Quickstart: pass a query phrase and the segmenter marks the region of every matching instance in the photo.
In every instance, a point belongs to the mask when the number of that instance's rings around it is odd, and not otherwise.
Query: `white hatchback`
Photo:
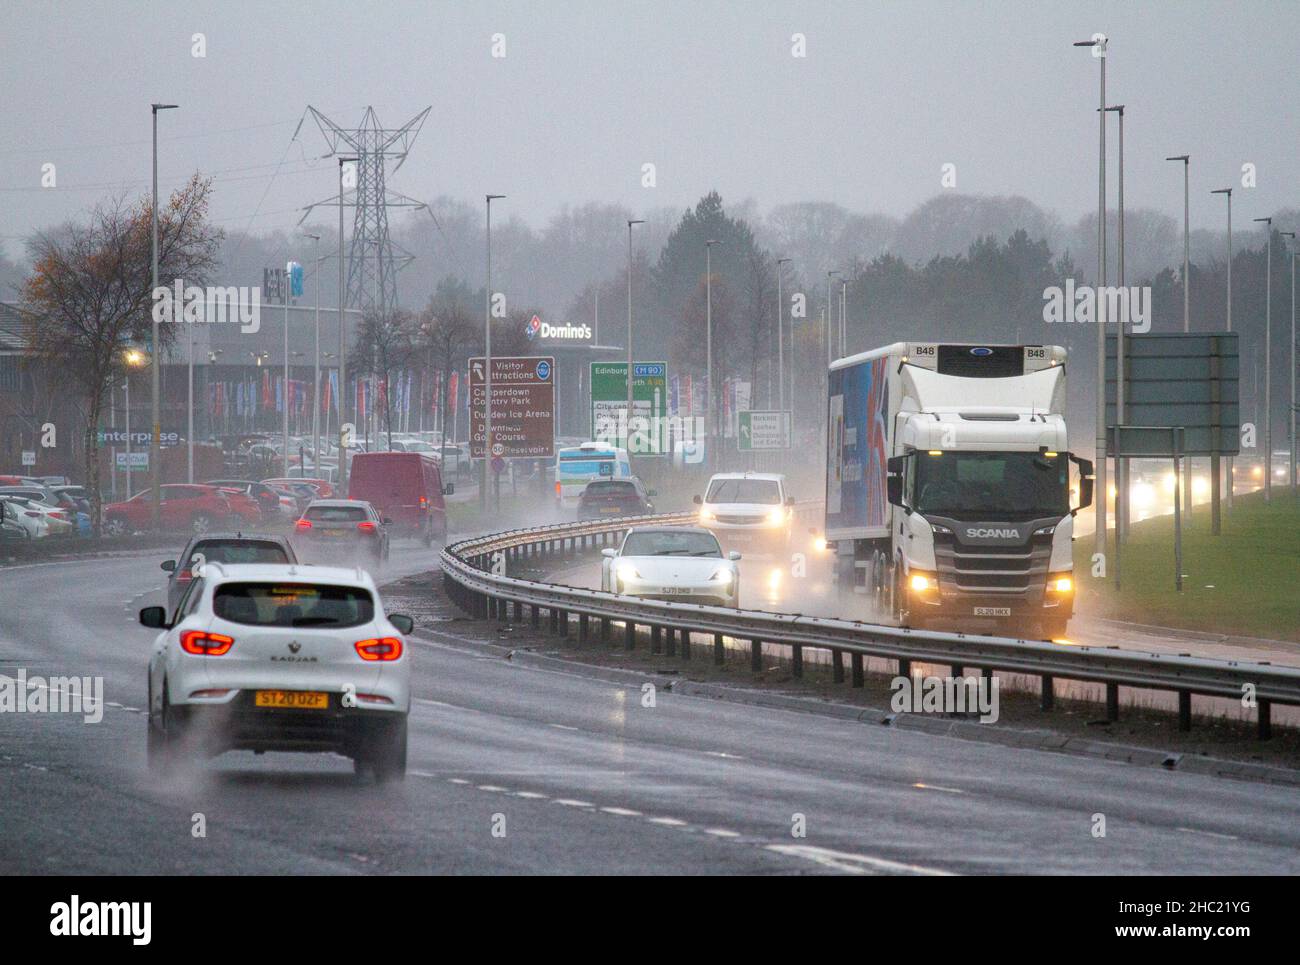
[[[720,606],[738,606],[740,574],[736,564],[742,555],[735,550],[724,556],[716,537],[710,531],[697,527],[633,527],[626,534],[620,548],[602,550],[602,590],[636,597]]]
[[[209,562],[200,568],[172,615],[159,605],[141,609],[140,624],[161,630],[153,645],[148,668],[148,758],[151,769],[165,770],[182,758],[212,756],[228,750],[334,752],[351,758],[358,772],[371,771],[378,780],[401,779],[406,769],[407,719],[410,707],[410,661],[403,636],[414,628],[410,616],[386,614],[372,577],[363,570],[280,564],[230,565]]]

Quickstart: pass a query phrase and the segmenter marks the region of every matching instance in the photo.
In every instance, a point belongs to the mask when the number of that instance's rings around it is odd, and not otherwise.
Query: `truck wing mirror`
[[[1094,495],[1094,482],[1095,478],[1093,462],[1069,454],[1070,461],[1076,464],[1080,473],[1080,499],[1079,506],[1073,512],[1086,508],[1092,504]]]
[[[702,497],[698,494],[693,497],[693,504],[698,505],[702,505]]]
[[[887,501],[892,505],[899,506],[910,513],[910,509],[903,503],[903,482],[906,469],[906,462],[909,457],[905,455],[890,457],[887,463]]]

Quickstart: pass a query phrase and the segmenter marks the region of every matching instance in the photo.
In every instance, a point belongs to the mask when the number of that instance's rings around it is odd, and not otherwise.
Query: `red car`
[[[243,519],[232,505],[228,494],[216,487],[201,485],[169,484],[161,486],[161,500],[159,508],[161,526],[168,530],[188,530],[196,534],[201,534],[220,527],[239,523]],[[104,531],[111,536],[121,536],[133,531],[147,529],[151,525],[152,489],[147,489],[128,500],[104,505]]]
[[[219,485],[212,487],[219,489],[226,497],[230,505],[232,513],[236,518],[236,525],[254,526],[265,520],[270,521],[277,518],[278,510],[278,495],[276,508],[270,513],[266,512],[259,500],[245,490],[230,486]]]
[[[327,481],[323,479],[308,477],[303,478],[295,477],[277,477],[261,480],[269,486],[290,488],[299,484],[305,484],[312,487],[317,492],[317,498],[326,499],[333,498],[334,492],[332,485]]]

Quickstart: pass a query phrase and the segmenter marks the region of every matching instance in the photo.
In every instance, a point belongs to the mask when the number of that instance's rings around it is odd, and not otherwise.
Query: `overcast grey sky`
[[[791,200],[830,200],[854,209],[900,215],[940,191],[941,165],[955,163],[959,192],[1023,195],[1069,221],[1096,207],[1098,63],[1069,44],[1100,31],[1109,35],[1108,99],[1126,104],[1127,202],[1181,215],[1181,171],[1165,155],[1191,153],[1193,227],[1221,227],[1224,211],[1209,189],[1239,184],[1242,163],[1257,165],[1258,187],[1233,196],[1240,222],[1297,201],[1300,2],[1021,3],[741,2],[515,2],[35,3],[6,0],[0,19],[0,233],[12,255],[24,234],[74,215],[115,190],[148,190],[150,101],[180,103],[161,119],[161,179],[170,189],[197,168],[217,178],[212,216],[228,229],[292,227],[298,207],[330,194],[335,177],[322,136],[310,121],[289,141],[308,103],[343,123],[355,124],[368,103],[392,126],[432,104],[429,121],[392,187],[418,198],[507,193],[503,211],[538,225],[565,203],[615,202],[634,208],[686,207],[714,186],[730,201],[753,198],[763,210]],[[56,164],[57,188],[39,187],[46,162]],[[641,187],[646,162],[656,164],[657,187]],[[791,56],[794,33],[806,35],[806,58]],[[206,35],[206,58],[190,55],[195,33]],[[505,35],[506,57],[492,57],[492,34]]]

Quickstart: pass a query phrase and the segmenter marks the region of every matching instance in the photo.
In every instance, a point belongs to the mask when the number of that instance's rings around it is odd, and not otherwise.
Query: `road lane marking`
[[[555,799],[554,803],[569,807],[594,809],[595,805],[590,802],[583,801],[575,799]]]
[[[911,786],[917,789],[933,790],[953,794],[964,794],[965,792],[960,789],[936,785],[927,784],[920,782],[916,782]]]
[[[1187,827],[1178,827],[1175,829],[1181,832],[1203,835],[1225,840],[1229,840],[1233,841],[1240,840],[1237,836],[1205,830]]]
[[[687,822],[668,817],[649,818],[649,823],[667,827],[685,827]]]
[[[642,816],[642,812],[630,809],[618,807],[600,807],[601,811],[609,814],[619,816],[638,817]]]
[[[485,784],[483,785],[477,785],[477,789],[490,792],[503,793],[508,791],[509,789],[499,786]]]
[[[766,845],[765,849],[779,854],[811,861],[824,867],[851,874],[867,874],[876,870],[890,873],[935,876],[952,876],[951,872],[940,869],[877,858],[870,856],[827,849],[809,845],[773,844]]]
[[[728,829],[716,828],[706,828],[704,833],[722,838],[731,839],[736,839],[742,837],[739,833]]]
[[[519,791],[517,792],[513,792],[515,796],[526,799],[543,800],[547,798],[547,795],[536,792],[526,791]]]

